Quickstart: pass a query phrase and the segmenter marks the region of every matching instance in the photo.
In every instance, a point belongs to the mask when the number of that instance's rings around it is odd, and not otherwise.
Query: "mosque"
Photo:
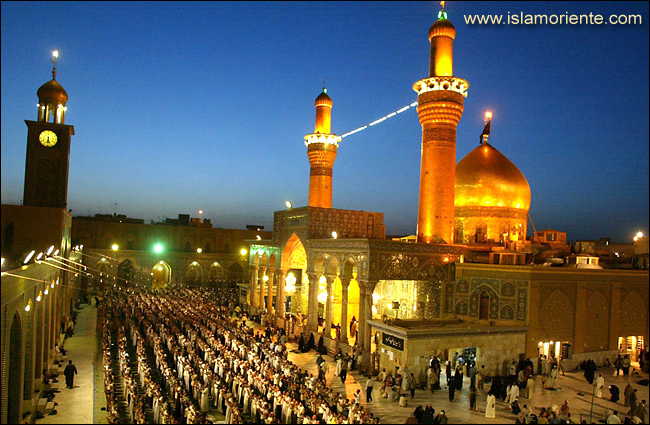
[[[457,32],[443,9],[427,34],[431,45],[429,75],[412,86],[418,95],[417,112],[422,128],[422,143],[417,235],[414,242],[386,240],[382,213],[332,208],[333,167],[341,138],[331,131],[331,111],[333,103],[325,88],[315,101],[316,115],[314,133],[304,136],[310,167],[308,206],[275,212],[273,239],[251,242],[249,265],[251,283],[242,285],[245,298],[254,311],[267,312],[271,321],[297,335],[303,332],[321,334],[330,352],[360,350],[366,371],[423,366],[434,353],[447,360],[456,354],[475,357],[493,375],[512,361],[541,354],[561,356],[568,368],[590,357],[598,362],[614,357],[620,349],[634,355],[648,340],[648,272],[598,269],[573,263],[573,267],[552,268],[532,265],[532,245],[526,238],[531,189],[522,171],[489,142],[490,115],[479,145],[456,164],[456,132],[470,84],[453,73],[453,43]]]
[[[127,252],[112,255],[152,271],[152,283],[166,287],[175,272],[178,283],[194,275],[197,284],[206,283],[192,263],[204,254],[215,267],[206,272],[217,280],[226,274],[245,276],[240,284],[242,299],[251,309],[296,336],[306,331],[322,335],[329,352],[360,350],[362,368],[369,372],[406,366],[412,370],[425,365],[432,353],[448,359],[457,354],[473,357],[493,375],[513,360],[543,354],[561,356],[567,369],[590,357],[599,363],[622,352],[634,355],[648,342],[648,271],[594,268],[590,258],[567,267],[545,267],[532,264],[532,243],[526,239],[531,190],[525,176],[506,156],[489,143],[489,132],[484,131],[480,145],[456,163],[456,133],[470,84],[453,73],[453,43],[457,32],[443,9],[427,34],[431,43],[429,76],[414,83],[422,132],[421,166],[417,236],[400,240],[387,240],[382,213],[332,208],[333,167],[341,138],[331,131],[332,101],[325,89],[315,100],[316,119],[314,132],[305,136],[310,172],[308,205],[274,212],[274,232],[229,233],[198,222],[192,226],[153,230],[142,223],[99,223],[74,220],[67,209],[68,174],[71,138],[75,127],[65,123],[68,95],[55,77],[39,88],[37,121],[28,121],[24,205],[2,205],[2,360],[1,423],[17,423],[37,406],[41,372],[52,365],[62,320],[73,314],[75,297],[88,287],[88,270],[107,270],[96,264],[98,256],[111,254],[113,237],[123,238]],[[158,257],[142,251],[157,236],[167,238],[172,260],[157,267]],[[86,246],[73,243],[73,227]],[[161,267],[158,277],[152,268]]]

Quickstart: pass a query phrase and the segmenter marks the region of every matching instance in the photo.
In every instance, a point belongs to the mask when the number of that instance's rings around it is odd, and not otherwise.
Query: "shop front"
[[[634,362],[638,361],[638,356],[641,351],[645,348],[645,341],[644,336],[640,335],[638,336],[634,336],[618,337],[618,346],[619,354],[623,355],[630,355],[630,360]]]

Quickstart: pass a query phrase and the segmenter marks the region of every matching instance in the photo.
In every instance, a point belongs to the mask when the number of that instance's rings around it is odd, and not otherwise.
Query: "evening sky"
[[[51,78],[50,51],[60,50],[57,78],[69,95],[66,123],[75,126],[70,159],[68,206],[74,216],[116,212],[151,221],[186,213],[196,216],[201,208],[216,227],[242,228],[247,224],[260,224],[271,230],[273,213],[291,199],[294,206],[307,205],[309,167],[303,137],[314,130],[314,100],[321,90],[323,79],[333,100],[332,131],[341,135],[416,101],[413,83],[428,76],[429,46],[427,34],[439,11],[438,2],[255,3],[1,2],[1,203],[20,204],[23,191],[27,127],[23,121],[36,119],[37,88]],[[470,86],[457,136],[457,162],[478,145],[485,110],[494,112],[491,142],[526,175],[532,190],[531,215],[537,229],[567,230],[569,240],[608,237],[627,242],[639,230],[648,231],[649,177],[649,96],[648,3],[448,2],[446,9],[458,33],[454,45],[454,74],[469,81]],[[333,207],[383,212],[388,234],[411,234],[416,232],[420,165],[421,130],[415,108],[342,140],[334,168]],[[641,14],[642,25],[466,25],[463,15],[509,14]]]

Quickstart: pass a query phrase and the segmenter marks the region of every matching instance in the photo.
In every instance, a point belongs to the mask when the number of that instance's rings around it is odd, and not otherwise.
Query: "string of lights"
[[[413,107],[417,106],[417,101],[409,105],[403,107],[395,111],[368,124],[346,133],[341,136],[341,139],[361,131],[365,130],[370,127],[380,123],[401,113]]]

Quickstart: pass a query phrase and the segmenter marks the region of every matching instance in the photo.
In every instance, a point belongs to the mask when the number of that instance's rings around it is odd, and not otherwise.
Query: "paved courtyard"
[[[74,390],[66,389],[63,376],[59,378],[61,392],[56,395],[58,414],[37,420],[36,424],[79,423],[106,423],[105,412],[100,409],[106,405],[101,374],[101,356],[97,356],[98,340],[96,336],[96,307],[82,304],[74,334],[65,344],[69,357],[77,367],[79,374],[75,377]],[[418,389],[413,400],[409,399],[408,407],[399,407],[398,403],[379,398],[379,385],[375,384],[372,402],[366,403],[364,387],[367,378],[356,371],[350,371],[344,387],[339,378],[334,376],[335,363],[331,356],[325,356],[330,366],[327,376],[327,385],[351,398],[358,388],[362,393],[362,404],[381,419],[381,423],[403,423],[418,405],[432,404],[436,411],[445,410],[450,423],[513,423],[516,417],[504,408],[504,402],[497,401],[497,416],[494,420],[485,418],[486,392],[480,392],[477,398],[478,411],[469,411],[469,379],[466,378],[462,391],[457,392],[453,402],[449,402],[445,386],[434,394]],[[537,379],[532,400],[520,397],[520,405],[529,404],[537,414],[537,408],[561,404],[568,399],[573,419],[589,419],[592,388],[579,372],[567,372],[565,376],[560,376],[558,380],[559,392],[541,389],[541,381]],[[622,392],[629,380],[638,391],[638,400],[649,400],[648,389],[635,383],[642,377],[629,375],[616,377],[614,369],[599,369],[605,378],[606,387],[611,384],[617,385]],[[296,353],[297,344],[289,343],[289,360],[317,375],[316,352]],[[615,404],[605,399],[595,399],[593,408],[594,422],[601,418],[606,408],[623,412],[627,412],[622,400]],[[447,382],[443,374],[441,383]],[[648,374],[643,374],[643,378],[648,378]],[[95,372],[95,361],[98,366]]]
[[[366,403],[364,386],[367,378],[356,371],[349,373],[344,387],[339,378],[334,376],[335,362],[331,356],[325,356],[330,366],[326,379],[329,386],[351,398],[358,388],[362,393],[362,405],[381,419],[381,423],[404,423],[418,405],[425,407],[430,403],[438,413],[444,409],[451,423],[514,423],[516,416],[505,409],[505,403],[497,400],[497,417],[493,419],[484,418],[487,392],[479,392],[477,399],[477,411],[469,411],[469,379],[465,378],[462,392],[457,391],[453,402],[449,401],[444,371],[441,380],[443,389],[432,394],[423,390],[416,390],[414,400],[409,399],[407,407],[400,407],[397,402],[391,402],[379,398],[379,385],[375,384],[373,394],[373,402]],[[533,413],[539,413],[538,408],[555,405],[560,406],[565,400],[569,401],[572,418],[589,420],[591,405],[592,388],[580,372],[567,372],[565,376],[560,376],[558,380],[559,390],[554,391],[542,389],[541,380],[537,379],[531,401],[520,396],[520,406],[526,404],[533,407]],[[636,388],[639,402],[643,399],[648,400],[649,389],[635,383],[642,377],[635,376],[615,377],[615,369],[599,369],[597,373],[603,373],[605,380],[604,396],[609,394],[607,386],[613,384],[617,385],[621,392],[619,403],[613,403],[606,399],[595,398],[593,410],[594,423],[602,418],[605,409],[618,410],[620,418],[624,417],[621,413],[628,410],[623,403],[622,394],[628,381]],[[318,370],[315,363],[317,355],[314,350],[308,353],[294,353],[298,345],[290,343],[289,359],[296,364],[317,375]],[[646,380],[649,374],[641,374]]]

